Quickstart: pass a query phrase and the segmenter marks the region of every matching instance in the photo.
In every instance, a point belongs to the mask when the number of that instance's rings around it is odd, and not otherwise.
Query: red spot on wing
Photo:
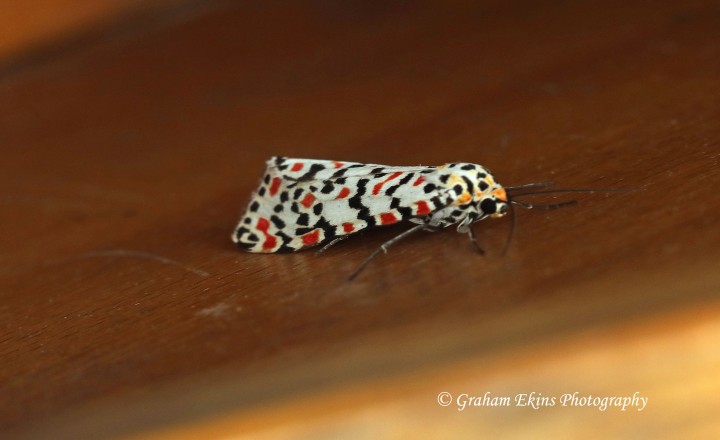
[[[424,176],[419,176],[413,184],[413,186],[418,186],[424,182],[425,180]]]
[[[306,246],[311,246],[317,244],[319,240],[319,237],[320,229],[315,229],[314,231],[304,234],[302,237],[303,244]]]
[[[342,199],[346,197],[350,194],[350,189],[346,187],[343,187],[339,193],[337,197],[337,199]]]
[[[390,212],[386,212],[388,213],[384,213],[380,214],[380,223],[383,225],[392,224],[397,222],[398,220],[396,216],[392,213]]]
[[[431,211],[426,201],[418,201],[417,204],[417,209],[416,214],[419,215],[425,215],[430,213]]]
[[[257,229],[263,233],[265,237],[265,240],[262,246],[263,250],[267,251],[271,250],[275,248],[277,244],[277,240],[275,236],[269,234],[268,230],[270,225],[269,221],[265,218],[260,217],[257,222]]]
[[[334,161],[333,164],[335,168],[339,168],[345,165],[342,162]]]
[[[273,196],[277,193],[281,184],[281,180],[279,177],[275,177],[272,181],[269,191],[270,195]]]
[[[270,224],[268,220],[262,217],[258,219],[257,224],[257,229],[263,232],[267,232]]]
[[[355,227],[353,223],[352,223],[346,222],[348,223],[343,223],[343,229],[345,233],[350,233],[354,231],[355,229]]]
[[[303,168],[304,164],[300,162],[297,162],[299,163],[295,163],[291,168],[291,171],[295,172],[299,171]]]
[[[305,196],[301,201],[300,203],[307,208],[311,207],[313,204],[315,200],[315,196],[314,196],[310,193],[309,193],[305,195]]]
[[[383,185],[391,180],[392,180],[398,177],[404,173],[399,171],[394,173],[389,176],[384,180],[376,184],[373,189],[373,195],[378,195],[381,190]]]

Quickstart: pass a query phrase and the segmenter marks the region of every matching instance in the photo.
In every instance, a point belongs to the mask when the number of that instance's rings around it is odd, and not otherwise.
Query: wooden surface
[[[437,436],[466,437],[477,431],[520,437],[531,432],[577,437],[584,416],[601,436],[706,436],[720,429],[708,416],[717,412],[719,360],[720,178],[720,9],[712,2],[502,2],[429,4],[306,1],[302,2],[221,3],[181,22],[113,38],[32,65],[0,71],[0,244],[0,430],[13,438],[86,438],[138,435],[170,439],[180,431],[206,438],[246,433],[281,436],[305,433],[314,438],[404,436],[427,424]],[[617,187],[637,189],[633,193],[580,195],[578,207],[549,212],[520,212],[515,240],[508,256],[500,256],[509,221],[485,221],[476,230],[488,255],[477,257],[463,236],[451,230],[414,237],[376,260],[351,284],[345,277],[381,243],[404,229],[400,226],[365,233],[322,254],[254,255],[238,252],[228,237],[271,155],[349,160],[400,165],[463,161],[484,164],[505,185],[551,180],[564,187]],[[645,393],[651,399],[647,412],[623,413],[555,408],[550,412],[501,411],[455,414],[435,404],[438,391]],[[307,413],[310,425],[297,426]]]
[[[155,26],[169,18],[195,6],[194,0],[106,0],[100,1],[86,0],[5,0],[0,5],[0,68],[6,71],[34,62],[45,63],[52,58],[63,56],[67,50],[79,47],[87,47],[96,41],[120,34],[126,34],[132,30],[150,25],[151,20]]]

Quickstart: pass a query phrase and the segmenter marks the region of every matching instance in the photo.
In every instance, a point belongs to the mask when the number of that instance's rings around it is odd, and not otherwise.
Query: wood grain
[[[591,2],[542,5],[532,2],[456,2],[440,8],[430,3],[305,1],[256,5],[225,3],[185,21],[131,37],[113,38],[0,78],[0,202],[0,429],[17,437],[93,438],[142,432],[232,411],[252,411],[323,390],[342,390],[372,378],[396,377],[426,368],[448,368],[479,356],[511,366],[535,361],[532,349],[571,335],[587,335],[588,346],[605,330],[655,317],[654,328],[693,333],[673,315],[716,306],[720,291],[719,162],[720,10],[711,2]],[[271,154],[405,165],[466,161],[487,165],[506,186],[553,179],[559,186],[633,188],[631,193],[578,195],[579,207],[549,212],[520,212],[515,240],[508,256],[500,256],[509,222],[488,220],[476,228],[488,256],[478,257],[463,236],[450,230],[409,239],[372,263],[352,284],[344,279],[376,246],[404,229],[400,226],[369,232],[334,247],[325,254],[251,255],[234,250],[228,236]],[[706,337],[691,355],[698,365],[713,365],[717,348]],[[636,342],[667,362],[682,355],[650,340]],[[646,368],[643,363],[616,370],[618,383],[631,384]],[[561,411],[551,422],[560,429],[575,414]],[[431,389],[448,383],[430,374]],[[671,426],[678,432],[692,432],[688,424]],[[517,357],[501,357],[506,350],[517,350]]]

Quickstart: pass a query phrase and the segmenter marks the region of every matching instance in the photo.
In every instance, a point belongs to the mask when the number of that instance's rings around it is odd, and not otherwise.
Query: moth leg
[[[339,242],[344,240],[350,237],[350,235],[343,235],[338,237],[337,237],[324,246],[322,248],[315,252],[315,255],[319,255],[323,253],[328,249]]]
[[[394,244],[420,230],[426,230],[433,231],[434,229],[425,224],[420,224],[411,228],[389,240],[384,243],[361,263],[359,267],[349,276],[348,280],[352,281],[368,264],[372,260],[381,252],[387,253],[387,250]]]
[[[481,255],[485,255],[485,252],[479,244],[474,233],[472,226],[469,226],[467,229],[466,234],[467,232],[470,241],[473,245],[478,253]]]

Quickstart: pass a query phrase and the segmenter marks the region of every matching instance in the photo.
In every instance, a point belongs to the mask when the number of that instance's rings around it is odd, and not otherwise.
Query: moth
[[[480,165],[469,163],[450,163],[440,166],[393,166],[341,161],[272,157],[267,163],[267,168],[259,188],[254,193],[247,208],[232,235],[232,239],[241,250],[257,253],[272,253],[293,252],[320,245],[325,245],[320,252],[359,231],[405,221],[415,225],[387,242],[372,254],[351,274],[350,279],[354,279],[373,258],[400,240],[421,230],[434,231],[455,225],[458,232],[466,234],[479,252],[483,253],[476,240],[471,225],[487,218],[498,218],[513,212],[513,207],[552,209],[576,204],[572,201],[554,204],[534,205],[515,199],[519,196],[563,192],[591,192],[603,190],[585,189],[570,189],[527,192],[526,189],[551,186],[550,182],[533,183],[519,186],[505,187],[498,183],[488,169]],[[514,215],[513,220],[510,237],[514,228]]]

